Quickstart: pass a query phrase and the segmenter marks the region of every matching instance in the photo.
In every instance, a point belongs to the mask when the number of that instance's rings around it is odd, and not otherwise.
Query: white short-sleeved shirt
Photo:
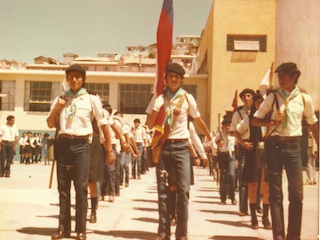
[[[168,139],[188,139],[190,136],[188,128],[188,115],[189,115],[194,118],[196,118],[200,117],[200,113],[198,109],[197,104],[194,98],[191,94],[187,93],[186,94],[186,98],[182,105],[180,114],[176,115],[176,118],[168,136]],[[155,104],[153,110],[157,111],[158,112],[160,111],[159,104],[157,104],[157,101],[163,102],[164,100],[164,109],[165,109],[170,106],[170,100],[167,98],[162,94],[156,99]],[[180,98],[176,98],[172,103],[173,108],[177,106],[178,103]]]
[[[95,95],[88,94],[84,94],[79,96],[75,98],[67,98],[66,104],[64,108],[61,108],[60,112],[59,117],[60,128],[58,134],[65,134],[78,136],[82,136],[91,135],[93,132],[92,125],[92,121],[93,117],[95,117],[99,126],[107,123],[103,121],[102,105],[99,96]],[[53,109],[59,98],[60,97],[56,97],[53,102],[50,109],[49,116]],[[75,104],[76,110],[72,118],[70,117],[72,104]],[[100,131],[100,136],[103,137],[103,135]]]
[[[10,125],[6,123],[7,124],[2,124],[0,128],[0,132],[1,140],[4,141],[11,141],[11,142],[15,141],[15,138],[18,137],[19,137],[19,133],[18,128],[14,125],[10,126]]]
[[[221,141],[223,141],[223,144],[219,147],[219,151],[224,152],[232,152],[236,149],[234,149],[235,141],[235,137],[229,135],[226,131],[222,130],[216,134],[214,135],[213,140],[214,142],[219,143]]]
[[[138,127],[133,126],[132,130],[134,135],[135,142],[138,143],[143,143],[146,138],[146,132],[143,126],[139,125]]]
[[[302,118],[304,114],[307,123],[311,125],[317,123],[317,118],[315,114],[314,107],[312,100],[309,94],[301,93],[300,94],[288,102],[288,107],[290,111],[290,121],[287,121],[287,124],[280,124],[274,131],[271,135],[274,136],[288,136],[286,137],[302,136]],[[262,103],[257,111],[255,112],[254,117],[260,119],[264,119],[272,110],[271,120],[275,120],[275,115],[276,117],[277,111],[276,104],[274,104],[274,94],[269,94],[265,100]],[[279,104],[279,112],[285,112],[286,107],[286,103],[284,99],[277,93],[277,97]],[[271,131],[274,129],[272,128],[269,130]]]
[[[248,116],[245,110],[243,108],[239,110],[238,110],[233,114],[232,119],[230,126],[230,131],[238,131],[240,134],[242,139],[247,140],[248,140],[250,136],[249,126],[249,124],[247,128],[242,128],[240,132],[237,129],[237,124],[242,123],[240,122],[246,121],[246,119]]]

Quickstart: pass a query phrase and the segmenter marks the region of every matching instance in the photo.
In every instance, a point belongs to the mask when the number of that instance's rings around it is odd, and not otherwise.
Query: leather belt
[[[292,141],[301,140],[301,137],[299,136],[270,136],[267,138],[271,140],[282,141]]]
[[[72,135],[66,134],[61,134],[60,133],[59,138],[65,139],[69,139],[74,140],[72,139],[83,140],[87,140],[89,139],[89,135],[81,136]]]
[[[2,140],[3,143],[14,143],[14,141],[12,141]]]
[[[184,142],[188,142],[188,139],[168,139],[164,142],[167,144],[179,143]]]

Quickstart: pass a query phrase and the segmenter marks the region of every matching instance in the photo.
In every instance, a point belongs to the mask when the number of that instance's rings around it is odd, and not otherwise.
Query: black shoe
[[[218,204],[222,205],[226,205],[226,201],[224,200],[220,200],[222,201]]]
[[[54,240],[66,238],[69,238],[70,236],[70,232],[67,232],[60,231],[56,232],[55,234],[53,234],[51,239]]]
[[[248,212],[239,212],[238,216],[239,215],[240,216],[244,216],[248,215]]]
[[[89,222],[92,223],[96,223],[97,221],[96,212],[92,212],[90,216]]]
[[[233,205],[237,205],[237,200],[235,199],[233,199],[232,202]]]
[[[186,236],[182,236],[184,237],[176,237],[176,240],[188,240],[188,237]]]
[[[86,239],[86,234],[84,233],[77,233],[77,235],[76,240],[86,240],[87,238]]]
[[[262,219],[262,223],[264,226],[264,228],[270,230],[268,229],[272,229],[272,228],[271,224],[268,218],[264,218],[266,219]]]
[[[166,235],[160,235],[152,239],[155,240],[170,240],[170,236],[167,237]]]

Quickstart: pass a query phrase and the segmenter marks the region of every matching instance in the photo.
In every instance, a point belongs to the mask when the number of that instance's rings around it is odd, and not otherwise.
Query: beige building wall
[[[320,43],[320,0],[307,0],[303,1],[299,0],[282,0],[277,2],[276,53],[276,65],[289,61],[297,63],[298,67],[301,71],[301,75],[298,82],[298,85],[305,89],[312,97],[316,108],[319,112],[319,91],[320,69],[319,53]],[[276,83],[278,85],[277,80]]]
[[[200,64],[206,61],[206,68],[208,72],[208,87],[207,96],[209,102],[208,107],[210,129],[215,130],[218,124],[218,114],[224,115],[226,110],[232,110],[231,104],[237,89],[239,94],[241,90],[248,87],[256,90],[275,58],[275,40],[276,0],[214,0],[202,37],[200,44],[200,53],[199,58]],[[233,54],[233,52],[226,50],[227,34],[240,35],[267,35],[267,52],[257,52],[255,61],[251,62],[231,62]],[[238,97],[238,104],[241,105],[241,101]]]
[[[48,131],[51,130],[47,127],[46,120],[48,113],[46,112],[38,112],[24,111],[25,94],[25,85],[26,81],[49,81],[62,83],[65,79],[65,71],[40,70],[0,70],[0,81],[16,81],[16,86],[15,107],[14,111],[0,111],[0,124],[5,123],[7,115],[14,115],[16,119],[16,124],[20,130],[41,131]],[[87,77],[86,82],[91,83],[109,83],[109,102],[115,112],[120,105],[119,84],[154,84],[155,74],[153,73],[135,73],[113,72],[97,72],[87,71]],[[197,101],[199,102],[198,106],[201,113],[206,115],[206,95],[202,94],[206,88],[206,80],[207,76],[203,74],[193,75],[189,75],[187,74],[184,80],[184,85],[197,85]],[[143,124],[146,120],[146,114],[124,114],[124,120],[131,124],[135,118],[139,118]]]

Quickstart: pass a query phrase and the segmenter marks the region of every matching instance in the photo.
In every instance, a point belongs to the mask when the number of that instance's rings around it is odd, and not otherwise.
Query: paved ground
[[[22,165],[15,163],[12,167],[11,178],[0,178],[0,240],[39,240],[50,239],[58,224],[58,193],[56,187],[56,179],[55,174],[51,190],[49,187],[49,182],[51,167],[40,164]],[[87,230],[88,240],[114,239],[135,239],[144,240],[151,239],[156,236],[158,215],[157,210],[157,201],[155,169],[151,168],[147,174],[142,176],[142,180],[131,180],[129,188],[121,189],[121,196],[116,198],[115,202],[100,201],[98,211],[98,221],[95,225],[88,223]],[[207,239],[224,240],[253,240],[272,239],[271,230],[266,230],[261,227],[261,217],[259,217],[260,225],[259,230],[253,230],[249,227],[250,223],[250,216],[238,217],[238,206],[234,206],[229,202],[224,206],[219,205],[219,198],[218,189],[205,168],[195,168],[195,180],[196,184],[192,186],[189,210],[190,217],[189,224],[189,240]],[[318,185],[305,185],[304,192],[304,201],[302,235],[302,240],[318,240],[319,224],[319,211],[318,202],[319,196]],[[73,231],[71,238],[76,239]],[[287,196],[285,192],[285,201],[287,205]],[[74,217],[74,208],[71,213]],[[74,192],[72,200],[74,204]],[[284,181],[284,188],[287,182]],[[174,226],[171,231],[174,232]]]

